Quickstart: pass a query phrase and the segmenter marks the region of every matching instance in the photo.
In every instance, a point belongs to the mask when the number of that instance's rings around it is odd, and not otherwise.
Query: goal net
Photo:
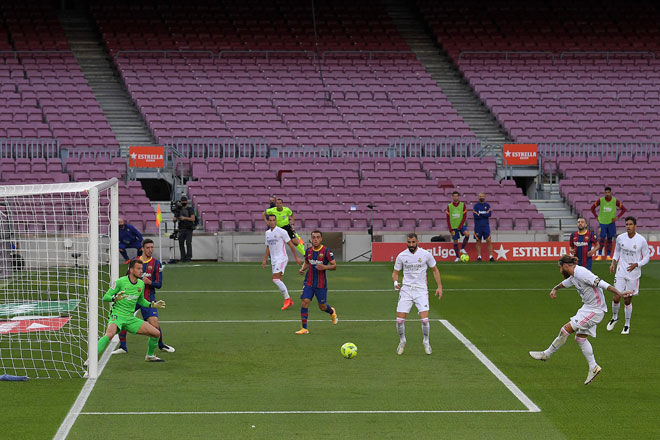
[[[102,297],[109,287],[110,281],[117,278],[119,269],[118,240],[118,187],[116,178],[102,182],[0,186],[0,373],[40,378],[60,378],[97,376],[97,341],[104,331],[109,307],[102,303]]]

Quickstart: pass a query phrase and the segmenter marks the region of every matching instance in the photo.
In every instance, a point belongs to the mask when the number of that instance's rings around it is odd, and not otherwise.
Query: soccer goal
[[[39,378],[59,378],[82,377],[88,373],[91,378],[97,377],[97,341],[103,332],[109,307],[100,301],[111,281],[117,279],[119,268],[118,241],[118,188],[117,179],[99,182],[0,186],[0,374],[4,373]]]

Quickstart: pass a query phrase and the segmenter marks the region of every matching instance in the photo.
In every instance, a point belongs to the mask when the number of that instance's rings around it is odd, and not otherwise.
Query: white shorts
[[[409,313],[414,303],[419,313],[429,310],[429,300],[428,289],[403,285],[399,292],[399,298],[397,306],[397,313]]]
[[[615,276],[614,282],[614,286],[621,292],[629,291],[633,291],[635,296],[639,294],[639,290],[640,278],[633,279],[629,279]]]
[[[585,334],[589,336],[596,337],[596,330],[597,326],[603,319],[605,312],[600,312],[588,311],[581,308],[577,311],[576,315],[570,318],[571,325],[577,334]]]
[[[273,274],[280,273],[280,271],[283,275],[285,271],[285,269],[288,263],[288,258],[287,260],[275,261],[271,261],[272,272]]]

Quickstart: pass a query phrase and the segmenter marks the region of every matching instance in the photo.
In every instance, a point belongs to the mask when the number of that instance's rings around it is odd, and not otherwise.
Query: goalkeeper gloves
[[[157,300],[159,301],[152,301],[151,303],[151,307],[154,308],[165,308],[166,306],[166,305],[165,301],[161,300]]]

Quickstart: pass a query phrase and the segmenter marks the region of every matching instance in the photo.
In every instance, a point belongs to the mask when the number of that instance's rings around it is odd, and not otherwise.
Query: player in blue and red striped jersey
[[[327,304],[327,278],[326,271],[331,270],[336,270],[336,263],[333,252],[322,244],[322,233],[315,229],[311,234],[311,240],[312,246],[306,250],[304,264],[298,273],[303,274],[308,268],[303,285],[303,290],[300,298],[302,303],[301,310],[301,314],[302,328],[295,333],[300,334],[308,334],[307,324],[308,316],[308,306],[315,295],[320,309],[331,315],[332,320],[332,324],[337,324],[338,320],[336,310]]]
[[[156,294],[155,289],[160,289],[162,286],[162,267],[159,260],[153,258],[154,244],[153,240],[149,239],[145,239],[142,243],[142,249],[143,253],[140,258],[143,263],[142,281],[145,283],[144,293],[144,297],[148,302],[156,301]],[[175,352],[174,348],[163,343],[162,334],[162,330],[159,326],[158,317],[158,309],[150,307],[142,307],[136,304],[136,313],[139,309],[144,320],[160,331],[160,337],[158,341],[158,346],[161,351],[170,352]],[[112,354],[122,354],[127,353],[126,334],[125,330],[119,333],[120,347],[112,352]]]
[[[569,240],[569,246],[570,254],[576,256],[578,259],[578,265],[586,268],[591,271],[592,267],[592,258],[597,252],[599,248],[598,241],[592,231],[587,229],[587,220],[583,217],[579,217],[577,223],[578,231],[572,233]]]

